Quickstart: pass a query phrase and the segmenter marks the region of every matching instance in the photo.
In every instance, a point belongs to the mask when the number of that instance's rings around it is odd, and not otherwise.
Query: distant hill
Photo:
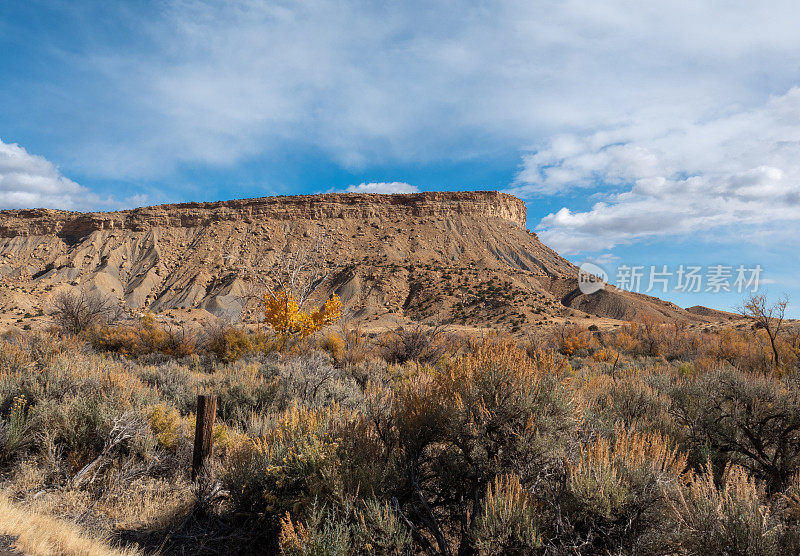
[[[526,230],[526,205],[518,198],[497,192],[434,192],[400,195],[328,194],[165,205],[108,213],[80,213],[43,209],[0,211],[0,311],[11,321],[44,311],[51,293],[61,287],[82,287],[115,297],[131,314],[148,310],[170,314],[181,320],[214,315],[254,322],[259,316],[252,270],[265,276],[280,255],[321,238],[328,242],[329,279],[320,290],[320,297],[335,292],[341,295],[348,318],[371,326],[417,321],[475,328],[486,327],[519,330],[567,319],[588,323],[591,318],[623,320],[697,321],[717,320],[718,315],[685,310],[657,298],[620,291],[612,287],[587,297],[577,290],[577,268],[541,242],[535,234]]]
[[[717,320],[738,320],[743,318],[740,314],[714,309],[698,305],[687,308],[686,311],[693,314]]]

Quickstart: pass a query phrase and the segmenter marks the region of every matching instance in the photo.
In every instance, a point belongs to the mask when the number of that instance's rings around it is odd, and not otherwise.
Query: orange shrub
[[[608,347],[604,347],[594,351],[591,356],[595,361],[602,362],[612,362],[616,361],[620,354],[612,348]]]
[[[632,353],[638,347],[638,343],[634,336],[637,331],[638,326],[634,323],[628,323],[627,325],[623,326],[616,330],[611,341],[611,343],[616,350],[627,353]]]
[[[581,350],[585,350],[589,348],[591,344],[591,336],[588,330],[572,325],[566,323],[554,329],[553,334],[555,343],[559,352],[564,355],[570,356]]]
[[[85,334],[92,345],[97,349],[119,353],[126,356],[133,357],[156,352],[160,352],[177,357],[182,357],[190,355],[196,351],[197,340],[193,334],[185,329],[168,329],[159,324],[152,313],[146,313],[136,325],[101,326],[89,330]]]
[[[330,354],[331,356],[337,364],[341,364],[343,362],[346,344],[345,339],[340,335],[336,333],[331,333],[326,335],[320,340],[319,345],[320,348]]]
[[[140,341],[140,337],[138,328],[133,326],[106,326],[94,329],[89,334],[89,340],[94,347],[101,350],[115,352],[127,356],[132,356],[141,354]]]

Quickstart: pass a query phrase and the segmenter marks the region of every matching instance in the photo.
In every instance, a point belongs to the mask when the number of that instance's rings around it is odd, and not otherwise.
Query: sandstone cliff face
[[[386,220],[409,217],[446,217],[499,218],[524,228],[526,223],[526,210],[524,202],[513,196],[493,191],[447,193],[435,192],[401,195],[382,195],[349,193],[259,198],[207,203],[188,203],[156,206],[108,213],[78,213],[45,209],[30,209],[0,212],[0,237],[10,237],[36,235],[54,235],[75,240],[99,230],[120,230],[145,231],[157,228],[181,228],[204,227],[225,221],[248,223],[269,220],[381,219]]]
[[[253,272],[266,277],[280,255],[321,238],[328,244],[330,278],[318,294],[323,297],[335,292],[341,296],[349,319],[386,323],[414,321],[513,328],[575,312],[561,304],[565,293],[575,289],[577,269],[525,229],[526,205],[519,198],[496,192],[456,192],[399,195],[333,194],[164,205],[109,213],[77,213],[43,209],[0,211],[0,312],[18,316],[47,309],[49,296],[60,287],[79,287],[117,298],[129,312],[182,310],[254,321],[260,315]],[[601,313],[618,310],[569,295],[570,305]],[[624,316],[636,316],[639,307],[635,301],[627,303]]]

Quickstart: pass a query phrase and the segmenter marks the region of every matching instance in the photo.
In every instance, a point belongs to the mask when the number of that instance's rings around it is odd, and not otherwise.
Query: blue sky
[[[796,2],[649,1],[329,2],[175,0],[118,2],[5,0],[0,5],[0,208],[45,206],[75,210],[124,208],[146,204],[344,190],[382,191],[500,189],[521,196],[529,206],[529,225],[544,241],[574,261],[596,260],[615,278],[618,265],[677,268],[682,265],[762,266],[765,291],[773,297],[785,292],[792,297],[791,315],[800,318],[800,280],[797,276],[800,235],[800,8]],[[683,306],[699,304],[730,309],[740,302],[742,293],[657,293]]]

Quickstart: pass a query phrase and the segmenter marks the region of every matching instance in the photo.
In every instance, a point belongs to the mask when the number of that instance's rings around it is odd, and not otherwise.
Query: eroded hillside
[[[0,212],[0,311],[21,321],[46,311],[50,294],[60,287],[82,287],[113,296],[132,314],[149,310],[185,319],[214,314],[254,322],[259,314],[253,273],[265,276],[280,255],[321,238],[328,245],[327,260],[330,277],[320,295],[338,292],[350,317],[366,323],[418,321],[515,330],[564,318],[586,318],[590,315],[626,320],[641,318],[703,320],[703,316],[690,314],[671,304],[652,298],[612,290],[588,297],[575,292],[577,269],[526,230],[526,208],[522,200],[496,191],[397,195],[331,194],[165,205],[108,213],[78,213],[41,209]]]

